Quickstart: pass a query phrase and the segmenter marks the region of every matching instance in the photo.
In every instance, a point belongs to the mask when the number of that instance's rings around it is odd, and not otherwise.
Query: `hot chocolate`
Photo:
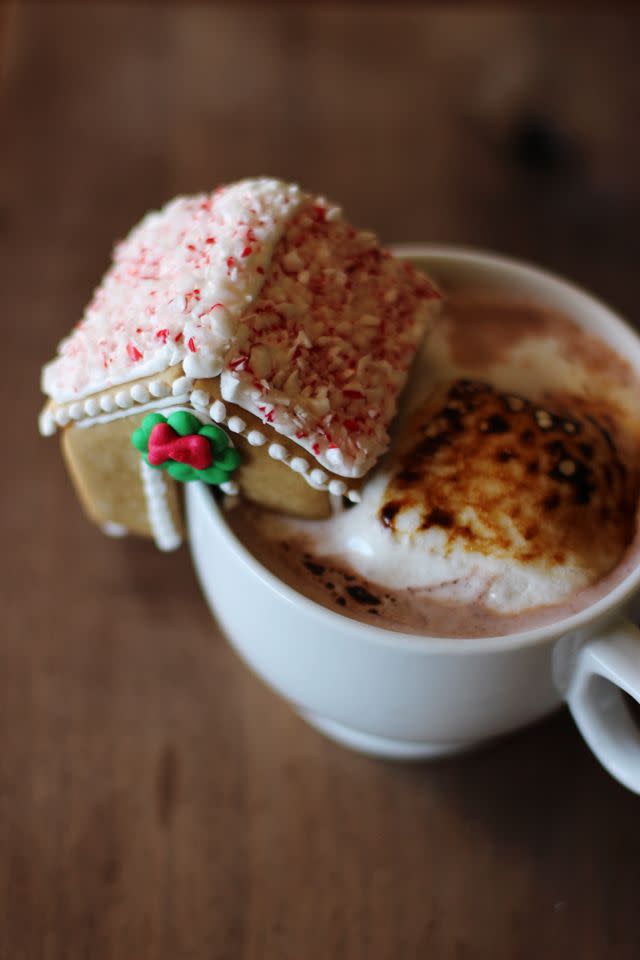
[[[562,618],[593,602],[627,571],[637,552],[636,513],[640,443],[640,383],[628,364],[604,343],[581,330],[572,320],[534,305],[469,291],[451,296],[428,338],[396,429],[396,443],[357,504],[322,522],[297,521],[251,507],[229,512],[229,524],[241,540],[266,567],[301,593],[336,611],[392,630],[446,636],[502,635]]]

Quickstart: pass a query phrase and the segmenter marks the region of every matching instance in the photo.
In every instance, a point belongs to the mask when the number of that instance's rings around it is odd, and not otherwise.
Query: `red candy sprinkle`
[[[136,362],[142,359],[143,355],[135,345],[131,342],[129,342],[126,347],[127,353],[130,359],[134,362]]]
[[[198,350],[197,349],[194,338],[192,336],[188,341],[187,345],[189,350],[194,353]]]
[[[241,257],[244,258],[248,257],[251,253],[252,251],[252,247],[248,245],[244,248],[242,252]]]
[[[249,359],[247,355],[242,355],[229,362],[228,366],[231,371],[237,371],[245,367]]]
[[[155,338],[160,340],[165,344],[169,335],[169,329],[161,329],[155,332]]]
[[[200,313],[199,316],[201,318],[209,314],[217,308],[223,308],[225,305],[219,302],[214,304],[210,307]]]

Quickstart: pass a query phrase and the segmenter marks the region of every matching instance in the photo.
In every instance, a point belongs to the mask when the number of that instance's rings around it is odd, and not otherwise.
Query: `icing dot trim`
[[[194,406],[201,408],[206,408],[209,404],[210,397],[208,393],[203,390],[193,390],[190,396],[191,401]]]
[[[237,495],[239,492],[239,486],[235,481],[229,480],[220,485],[220,490],[228,495]]]
[[[49,409],[44,409],[40,415],[39,420],[39,429],[42,436],[51,436],[55,434],[56,430],[56,426],[55,419],[52,413]]]
[[[110,521],[102,525],[102,532],[106,535],[113,538],[120,538],[124,537],[128,534],[128,530],[124,525],[111,521]]]
[[[287,451],[285,447],[281,444],[277,443],[271,443],[268,449],[269,456],[278,461],[284,461],[287,456]]]
[[[163,473],[150,467],[141,458],[140,463],[141,475],[147,506],[148,517],[155,543],[158,548],[163,551],[172,551],[181,545],[181,537],[173,522],[167,498],[167,488]]]
[[[171,388],[174,395],[185,393],[188,393],[191,389],[193,385],[193,380],[187,377],[182,376],[177,378],[173,383],[172,388]]]
[[[285,446],[277,442],[270,442],[267,452],[271,458],[284,464],[305,478],[308,484],[316,490],[325,490],[337,496],[348,496],[351,501],[355,503],[360,501],[361,497],[358,490],[348,490],[347,483],[341,480],[331,479],[325,471],[319,468],[311,469],[311,465],[306,458],[298,455],[290,456]],[[210,409],[209,414],[216,423],[225,424],[230,431],[244,436],[250,445],[258,447],[268,443],[268,437],[259,430],[253,429],[247,429],[247,425],[243,419],[234,415],[227,419],[227,408],[222,401],[216,400]]]
[[[48,436],[55,432],[55,425],[62,427],[66,426],[70,420],[77,421],[82,426],[86,420],[96,418],[100,413],[109,414],[119,410],[129,411],[136,405],[144,406],[153,398],[163,400],[173,394],[181,399],[185,399],[191,390],[193,382],[181,376],[173,385],[163,381],[155,380],[148,384],[136,383],[113,394],[90,397],[83,401],[77,401],[61,406],[54,411],[44,411],[39,419],[41,433]],[[198,397],[192,395],[193,404],[198,405]],[[176,389],[176,385],[186,387],[184,390]],[[203,390],[194,394],[204,394]]]
[[[131,387],[131,398],[137,403],[144,403],[149,401],[151,394],[149,390],[142,384],[137,384]]]
[[[118,409],[114,411],[89,418],[85,418],[77,423],[77,428],[90,428],[96,425],[108,423],[113,420],[120,419],[130,416],[140,414],[149,411],[155,412],[169,407],[174,408],[178,408],[182,405],[188,404],[188,394],[181,397],[167,397],[160,400],[153,400],[134,409]],[[200,416],[200,411],[189,410],[197,416]]]
[[[54,411],[46,407],[39,416],[39,427],[42,435],[49,436],[55,433],[57,426],[64,427],[72,420],[81,428],[107,423],[112,420],[148,411],[153,411],[184,404],[205,421],[209,418],[217,424],[225,424],[231,432],[244,436],[251,446],[259,447],[269,443],[269,438],[262,431],[249,427],[243,418],[235,415],[229,417],[226,405],[220,400],[215,400],[207,412],[210,396],[205,390],[193,389],[193,380],[182,375],[171,384],[158,380],[145,384],[138,383],[112,394],[89,398],[82,402],[75,401]],[[356,490],[349,491],[344,481],[332,478],[322,469],[313,467],[307,458],[297,455],[290,456],[284,444],[271,442],[267,450],[270,457],[284,464],[305,478],[311,487],[339,496],[348,495],[352,502],[358,502],[360,495]],[[340,451],[330,451],[337,464],[342,460]]]
[[[135,401],[131,395],[130,391],[120,390],[115,396],[115,402],[117,406],[123,409],[127,409],[134,405]]]
[[[210,414],[213,420],[217,423],[224,423],[227,417],[227,412],[225,404],[221,400],[216,400],[210,409]]]
[[[162,381],[154,380],[149,385],[149,390],[152,396],[160,398],[168,396],[172,391],[172,387],[168,384]]]

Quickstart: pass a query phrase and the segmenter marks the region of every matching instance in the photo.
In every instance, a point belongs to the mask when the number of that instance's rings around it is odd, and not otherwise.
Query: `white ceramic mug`
[[[210,606],[238,653],[268,684],[287,699],[314,726],[345,745],[381,757],[426,758],[463,750],[541,718],[566,701],[585,740],[608,771],[630,789],[640,794],[640,733],[624,702],[622,690],[640,702],[640,630],[624,617],[640,586],[640,565],[594,605],[554,623],[508,636],[468,639],[405,635],[364,624],[315,604],[272,575],[232,534],[207,487],[187,483],[186,500],[191,549],[198,577]],[[536,268],[506,258],[458,248],[407,246],[394,250],[400,256],[418,257],[443,285],[503,290],[566,313],[626,357],[640,375],[640,339],[612,310],[575,286]]]

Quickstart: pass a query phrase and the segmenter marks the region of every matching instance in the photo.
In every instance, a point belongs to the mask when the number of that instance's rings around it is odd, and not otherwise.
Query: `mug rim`
[[[596,601],[569,616],[535,627],[507,634],[476,637],[463,637],[416,634],[394,630],[361,621],[325,607],[294,589],[264,566],[238,538],[225,521],[223,512],[205,484],[197,482],[186,486],[187,499],[198,501],[212,521],[216,523],[234,553],[265,585],[289,603],[297,605],[309,614],[327,622],[328,627],[348,629],[366,641],[408,648],[415,652],[487,652],[532,645],[570,633],[590,625],[595,626],[626,603],[640,584],[640,562],[617,584]],[[640,367],[640,337],[630,324],[607,304],[576,284],[540,266],[495,252],[473,247],[442,244],[402,243],[389,247],[399,257],[430,257],[482,265],[492,268],[514,270],[546,285],[557,286],[568,293],[585,299],[590,305],[604,312],[608,323],[630,335],[636,342]]]

